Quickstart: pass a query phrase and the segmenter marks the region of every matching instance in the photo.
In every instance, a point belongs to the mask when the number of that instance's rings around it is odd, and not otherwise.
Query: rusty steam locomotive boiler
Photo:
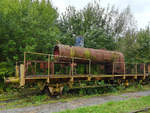
[[[85,48],[76,46],[72,46],[59,44],[54,47],[54,53],[55,57],[58,56],[63,56],[58,58],[60,62],[61,61],[69,61],[67,62],[71,61],[71,58],[75,58],[75,60],[74,61],[78,63],[87,63],[88,60],[90,60],[92,64],[100,64],[104,65],[104,66],[107,71],[107,73],[112,74],[112,73],[116,74],[120,74],[124,72],[124,55],[120,52],[115,51],[111,51],[100,49]]]

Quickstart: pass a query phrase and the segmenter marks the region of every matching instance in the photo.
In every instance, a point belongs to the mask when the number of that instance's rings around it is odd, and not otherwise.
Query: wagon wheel
[[[126,80],[124,80],[124,86],[127,87],[129,86],[129,82],[126,78]]]
[[[135,84],[135,79],[133,78],[131,79],[130,79],[129,83],[131,84]]]
[[[123,82],[122,81],[121,79],[118,79],[117,82],[119,85]]]
[[[63,86],[60,84],[56,84],[56,86],[48,86],[48,90],[50,95],[52,96],[56,96],[60,95],[61,97],[62,93],[64,86]]]

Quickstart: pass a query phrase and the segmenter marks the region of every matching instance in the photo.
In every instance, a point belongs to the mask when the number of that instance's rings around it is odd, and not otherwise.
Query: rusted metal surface
[[[115,51],[111,51],[99,49],[85,48],[73,46],[63,45],[58,44],[58,45],[55,46],[54,51],[54,55],[66,56],[71,58],[72,57],[76,57],[80,58],[91,59],[92,62],[100,63],[105,62],[124,62],[124,57],[122,53]]]
[[[108,72],[111,72],[112,74],[113,66],[113,62],[117,62],[117,64],[115,64],[116,70],[115,68],[113,73],[119,73],[124,72],[124,55],[122,53],[115,51],[111,51],[99,49],[86,48],[73,46],[63,45],[58,44],[58,45],[55,46],[54,51],[55,59],[59,60],[59,61],[63,60],[61,61],[70,61],[72,60],[68,58],[72,58],[76,57],[79,58],[83,58],[81,59],[75,60],[75,62],[82,63],[88,63],[88,60],[82,60],[85,59],[90,59],[92,63],[98,63],[96,64],[100,63],[105,64],[106,69],[107,67]],[[56,57],[58,56],[63,56],[67,57],[67,58],[61,57]]]
[[[20,86],[24,86],[27,84],[37,84],[38,87],[42,90],[46,89],[47,87],[52,96],[53,95],[58,94],[62,94],[63,87],[66,85],[69,86],[70,89],[80,87],[84,88],[81,84],[81,81],[90,82],[94,82],[95,80],[95,86],[93,84],[92,88],[96,86],[97,87],[96,81],[101,81],[103,80],[107,82],[118,81],[118,85],[122,83],[127,86],[131,83],[131,80],[143,80],[141,81],[148,79],[148,78],[150,74],[150,65],[149,63],[145,64],[144,63],[140,64],[126,63],[124,61],[124,57],[122,53],[113,51],[101,50],[87,48],[77,47],[73,47],[61,45],[57,45],[54,50],[54,55],[48,54],[29,52],[24,53],[24,64],[16,65],[16,77],[10,77],[3,79],[7,83],[20,83]],[[88,85],[84,87],[91,87],[87,84]],[[77,86],[75,85],[80,84]],[[37,55],[38,57],[35,56]]]

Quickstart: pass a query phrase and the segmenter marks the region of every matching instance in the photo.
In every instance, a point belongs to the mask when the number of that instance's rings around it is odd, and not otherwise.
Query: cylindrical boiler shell
[[[99,63],[112,62],[124,62],[124,57],[122,53],[121,52],[111,51],[100,49],[85,48],[81,47],[74,46],[62,45],[58,44],[60,45],[56,45],[54,49],[54,55],[57,55],[66,57],[70,58],[75,57],[85,59],[89,59],[93,62]]]

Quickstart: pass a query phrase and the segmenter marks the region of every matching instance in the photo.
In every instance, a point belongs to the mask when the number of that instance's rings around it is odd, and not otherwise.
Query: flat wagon
[[[124,85],[128,85],[129,83],[134,81],[139,80],[143,81],[148,79],[150,70],[150,65],[147,63],[133,64],[125,63],[123,54],[119,52],[100,49],[93,49],[89,48],[77,47],[65,45],[56,45],[54,48],[53,55],[49,54],[30,52],[25,52],[24,55],[24,60],[22,63],[18,63],[16,66],[16,75],[15,77],[11,77],[5,78],[5,82],[8,83],[12,83],[12,82],[21,84],[20,85],[20,87],[24,86],[27,84],[31,84],[33,83],[38,85],[41,91],[47,89],[51,95],[59,94],[63,94],[62,93],[64,86],[68,86],[70,89],[75,88],[92,87],[96,87],[99,85],[98,82],[103,81],[107,83],[107,84],[111,84],[117,81],[117,84],[123,83]],[[94,82],[94,85],[89,85],[88,82]],[[87,84],[83,86],[81,82],[87,83]]]

